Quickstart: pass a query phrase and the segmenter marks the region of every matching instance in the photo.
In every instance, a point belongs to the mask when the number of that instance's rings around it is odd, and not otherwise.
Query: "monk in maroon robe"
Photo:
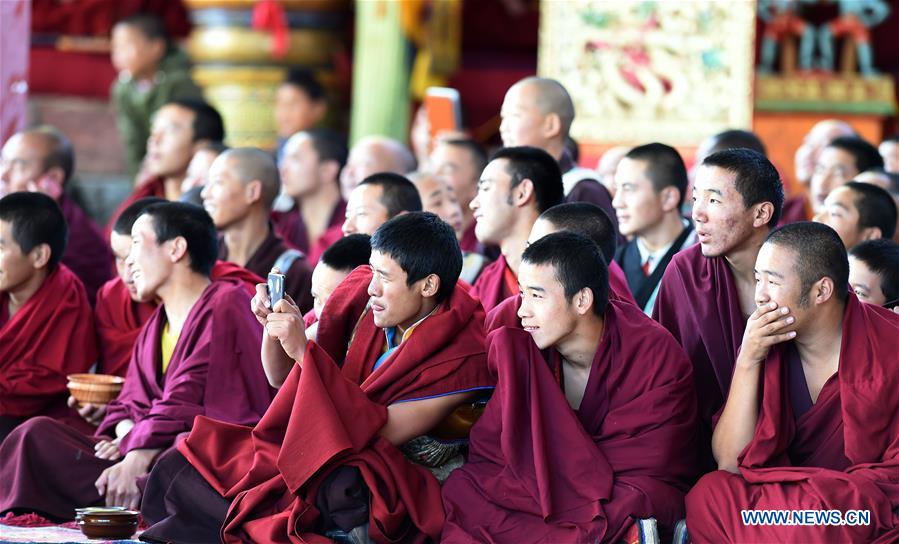
[[[311,268],[315,266],[321,255],[329,246],[342,237],[342,226],[346,211],[346,203],[341,197],[338,177],[347,160],[347,148],[342,138],[329,130],[313,129],[295,134],[288,139],[280,161],[281,181],[284,193],[294,200],[294,206],[286,212],[272,212],[272,218],[276,232],[286,241],[307,254]]]
[[[899,375],[896,371],[896,355],[899,350],[899,317],[883,308],[861,303],[848,287],[849,264],[839,236],[827,226],[813,223],[795,223],[774,231],[760,250],[756,264],[758,308],[749,319],[726,403],[713,435],[713,449],[719,470],[704,476],[687,496],[687,527],[694,542],[896,542],[899,537],[899,438]],[[789,511],[787,519],[764,525],[747,520],[746,512],[761,514],[763,510]],[[818,515],[827,514],[828,523],[801,523],[803,510]],[[860,511],[865,516],[858,521],[848,510]]]
[[[734,364],[747,317],[754,309],[753,295],[756,284],[753,269],[757,252],[772,227],[777,224],[783,199],[782,183],[774,166],[759,153],[743,148],[719,151],[705,158],[694,180],[692,217],[696,229],[698,244],[675,255],[664,273],[653,312],[653,318],[668,329],[685,350],[693,365],[698,397],[704,467],[710,471],[714,466],[710,446],[712,416],[721,408],[728,391]]]
[[[506,147],[494,154],[481,176],[476,197],[470,204],[477,222],[476,231],[479,241],[485,244],[500,246],[501,256],[483,269],[472,289],[472,293],[480,298],[485,311],[489,311],[507,298],[518,292],[516,275],[521,256],[533,226],[540,214],[563,201],[561,174],[555,160],[543,150],[533,147]]]
[[[80,280],[60,262],[66,243],[67,228],[61,210],[51,198],[41,193],[12,193],[0,200],[0,442],[19,424],[29,418],[42,415],[58,419],[86,431],[91,429],[75,412],[66,406],[68,373],[86,373],[98,355],[91,309]]]
[[[313,271],[311,292],[314,300],[313,309],[304,314],[304,323],[306,328],[317,322],[323,312],[324,306],[334,291],[353,270],[368,263],[371,255],[370,237],[363,234],[352,234],[338,240],[323,253],[321,258]]]
[[[151,540],[204,542],[222,539],[227,542],[326,542],[321,535],[334,531],[352,532],[362,529],[376,542],[420,542],[438,537],[444,521],[437,480],[421,465],[437,460],[409,445],[422,439],[459,404],[479,390],[493,387],[484,356],[483,313],[476,299],[455,286],[462,261],[452,229],[430,213],[408,213],[385,223],[372,238],[371,266],[357,269],[331,294],[318,325],[317,339],[306,344],[298,312],[279,302],[273,314],[263,310],[264,291],[254,301],[256,314],[265,319],[264,362],[271,382],[282,386],[270,410],[255,428],[227,425],[203,417],[178,450],[183,458],[167,457],[151,475],[142,509],[145,518],[156,523],[143,536]],[[398,264],[411,257],[428,264],[412,277]],[[202,506],[206,532],[197,530],[195,504]],[[284,362],[265,354],[275,346]],[[212,511],[218,511],[223,518],[215,521]]]
[[[207,182],[201,194],[204,207],[209,213],[222,236],[219,248],[219,257],[246,268],[263,278],[275,267],[285,275],[285,290],[304,312],[312,308],[312,297],[310,292],[312,269],[304,253],[296,249],[288,248],[273,231],[269,220],[272,205],[280,189],[278,170],[271,155],[254,148],[235,148],[222,153],[212,164]]]
[[[181,203],[165,203],[149,206],[134,224],[132,234],[135,240],[127,261],[140,299],[161,298],[161,304],[139,334],[123,390],[110,405],[96,435],[90,436],[48,418],[34,418],[16,428],[0,446],[0,511],[34,511],[54,519],[72,519],[75,508],[105,503],[110,506],[137,507],[140,497],[138,480],[145,477],[158,454],[172,446],[177,436],[190,430],[197,415],[205,415],[238,424],[254,424],[266,410],[275,392],[266,383],[259,356],[261,329],[247,310],[250,299],[243,288],[229,282],[210,282],[209,275],[215,259],[216,242],[214,228],[207,214],[195,206]],[[157,231],[171,237],[160,241]]]
[[[123,210],[141,198],[153,197],[176,200],[180,197],[182,184],[186,176],[189,164],[196,151],[214,142],[224,141],[224,130],[221,116],[212,106],[200,100],[188,99],[178,99],[165,104],[154,113],[150,136],[147,142],[147,153],[144,159],[143,170],[145,177],[137,182],[134,191],[118,206],[106,228],[107,236],[112,232],[115,220]]]
[[[0,195],[20,191],[32,191],[44,193],[59,203],[68,226],[69,236],[62,262],[82,280],[89,300],[93,305],[98,288],[111,277],[112,256],[97,227],[74,200],[66,194],[75,165],[74,149],[67,137],[49,125],[22,131],[11,137],[3,147],[3,162],[13,166],[3,169]]]
[[[695,398],[689,361],[670,335],[632,304],[608,299],[608,282],[604,259],[591,240],[571,232],[558,232],[536,241],[524,252],[520,276],[523,301],[518,313],[524,330],[502,328],[488,335],[488,362],[499,383],[484,413],[471,432],[469,462],[450,476],[442,490],[447,519],[443,532],[443,542],[616,542],[637,518],[654,517],[670,528],[683,516],[683,497],[695,472]]]

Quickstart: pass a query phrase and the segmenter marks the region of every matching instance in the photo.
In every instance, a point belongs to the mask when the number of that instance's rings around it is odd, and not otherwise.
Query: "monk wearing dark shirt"
[[[122,392],[109,406],[103,420],[93,437],[46,417],[34,418],[16,428],[0,446],[0,511],[34,511],[54,519],[72,519],[75,508],[101,504],[136,508],[141,498],[137,480],[145,477],[158,455],[173,445],[177,436],[190,430],[197,415],[206,415],[239,424],[254,425],[266,410],[274,393],[265,379],[260,360],[261,328],[246,308],[251,298],[239,284],[209,281],[217,250],[214,225],[206,213],[195,205],[168,202],[149,206],[135,222],[132,231],[133,242],[126,264],[131,270],[139,300],[160,299],[161,303],[138,336]]]
[[[208,181],[201,194],[205,206],[222,236],[219,257],[251,271],[264,279],[274,266],[285,275],[285,292],[293,298],[304,313],[313,307],[310,291],[312,269],[304,254],[298,250],[288,248],[273,231],[269,220],[272,204],[277,196],[280,188],[279,174],[274,161],[269,154],[254,148],[238,148],[226,151],[217,158],[211,167]]]
[[[687,527],[694,542],[896,542],[899,535],[896,514],[899,502],[899,410],[897,358],[899,351],[899,316],[886,309],[860,302],[849,290],[849,267],[844,247],[836,232],[824,225],[802,221],[773,231],[759,252],[755,267],[757,308],[748,319],[727,400],[714,431],[712,448],[719,470],[704,476],[687,496]],[[752,524],[742,512],[761,513],[765,510],[789,511],[789,518],[770,524]],[[802,524],[803,511],[826,515],[827,523]],[[864,519],[850,517],[850,510],[860,511]]]
[[[93,305],[98,288],[112,276],[111,269],[112,257],[99,229],[81,208],[65,192],[69,187],[75,164],[74,152],[70,141],[54,127],[44,126],[19,132],[8,140],[3,149],[2,168],[2,194],[21,191],[36,191],[46,194],[58,202],[68,225],[69,235],[62,261],[83,283],[89,300]]]
[[[667,328],[684,348],[694,366],[702,436],[703,464],[710,470],[713,465],[710,448],[711,424],[714,414],[721,408],[728,391],[734,363],[747,318],[754,309],[755,278],[753,269],[758,251],[771,228],[777,224],[783,200],[782,182],[774,166],[762,154],[746,149],[730,149],[707,156],[698,170],[692,191],[693,206],[692,215],[699,243],[675,255],[664,274],[652,317]]]
[[[310,266],[314,267],[323,252],[342,235],[341,229],[346,209],[346,203],[341,196],[338,177],[347,159],[346,145],[341,137],[327,130],[315,129],[294,134],[287,142],[279,165],[283,190],[286,195],[294,200],[294,206],[287,212],[273,212],[272,217],[276,231],[285,241],[306,253]]]
[[[535,241],[523,253],[519,276],[523,300],[518,311],[522,328],[501,328],[488,335],[488,365],[499,381],[484,413],[471,432],[469,462],[449,476],[442,491],[447,518],[442,542],[618,542],[636,518],[654,517],[668,528],[684,515],[683,497],[695,472],[695,396],[689,360],[673,338],[632,303],[609,299],[606,266],[599,248],[590,240],[571,232],[558,232]]]
[[[477,222],[476,235],[482,244],[499,246],[502,254],[497,260],[484,268],[473,287],[472,294],[479,296],[484,309],[488,312],[504,300],[518,292],[517,279],[518,266],[532,227],[540,214],[564,200],[561,177],[557,162],[543,150],[533,147],[513,147],[500,149],[492,156],[479,181],[477,197],[470,204]]]
[[[590,202],[602,208],[610,217],[617,228],[617,219],[611,203],[612,195],[598,180],[597,172],[578,167],[574,159],[566,149],[566,142],[570,141],[569,132],[575,117],[574,105],[567,90],[556,80],[539,77],[527,77],[514,84],[505,95],[500,115],[502,119],[500,129],[504,146],[532,146],[541,148],[550,154],[559,164],[563,180],[566,202]]]
[[[191,160],[197,151],[211,143],[224,141],[224,128],[221,116],[213,107],[203,101],[191,99],[178,99],[165,104],[154,113],[143,169],[147,177],[137,181],[135,189],[118,207],[106,229],[107,235],[112,229],[112,224],[125,208],[138,199],[152,196],[174,201],[180,198],[182,184],[187,175],[187,170]]]
[[[358,268],[333,292],[325,307],[315,340],[307,343],[300,314],[287,298],[270,308],[264,287],[254,300],[254,312],[265,325],[262,360],[271,384],[281,387],[271,408],[254,430],[202,418],[176,454],[166,456],[151,476],[141,512],[148,521],[157,523],[142,536],[153,541],[196,542],[287,542],[324,540],[319,535],[343,532],[369,536],[376,542],[421,542],[438,537],[444,521],[438,481],[422,464],[437,469],[455,450],[426,436],[442,420],[479,390],[492,387],[483,350],[483,313],[476,299],[456,286],[462,258],[452,229],[431,213],[407,213],[384,224],[372,238],[371,266]]]
[[[97,357],[96,339],[90,307],[80,280],[60,261],[66,246],[67,228],[59,206],[48,196],[39,193],[17,192],[0,199],[0,442],[20,423],[36,416],[49,416],[86,431],[91,429],[74,411],[66,406],[67,374],[87,372]]]

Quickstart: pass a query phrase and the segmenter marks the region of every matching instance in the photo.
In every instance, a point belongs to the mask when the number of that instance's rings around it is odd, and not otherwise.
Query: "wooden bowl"
[[[98,374],[72,374],[68,376],[68,389],[79,405],[89,404],[104,405],[115,399],[121,390],[125,379],[117,376]]]
[[[88,538],[125,539],[130,537],[136,532],[138,525],[138,512],[117,507],[105,508],[100,507],[80,509],[77,512],[78,524],[81,530]]]

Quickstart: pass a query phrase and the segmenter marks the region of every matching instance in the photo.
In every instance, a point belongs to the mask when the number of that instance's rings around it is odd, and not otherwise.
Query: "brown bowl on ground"
[[[121,390],[124,383],[124,378],[112,375],[96,374],[88,374],[74,374],[68,375],[68,389],[79,405],[91,404],[98,405],[104,405],[115,399]]]
[[[130,537],[137,531],[138,523],[138,511],[115,508],[89,508],[78,511],[78,524],[82,532],[89,538],[126,539]]]

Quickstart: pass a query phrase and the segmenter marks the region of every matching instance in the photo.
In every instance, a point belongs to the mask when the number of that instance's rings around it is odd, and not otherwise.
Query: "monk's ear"
[[[168,253],[169,253],[169,257],[172,263],[175,263],[182,259],[187,253],[187,244],[186,239],[182,236],[178,236],[168,242],[170,246]]]
[[[528,178],[524,178],[512,191],[512,204],[517,207],[522,207],[528,203],[532,198],[536,198],[534,191],[534,183]]]
[[[659,191],[660,199],[663,211],[668,212],[672,210],[679,209],[680,205],[680,192],[675,186],[668,186]]]
[[[259,180],[254,180],[245,185],[245,197],[248,204],[252,204],[261,200],[262,196],[262,182]]]
[[[811,289],[815,304],[823,304],[832,298],[835,293],[835,285],[832,278],[826,276],[814,283]]]
[[[774,207],[772,203],[767,201],[765,202],[759,203],[752,206],[753,216],[753,225],[755,228],[759,228],[769,224],[774,214]],[[775,225],[771,225],[772,229]]]
[[[434,274],[430,274],[424,278],[424,283],[422,284],[421,293],[423,297],[427,298],[436,296],[437,292],[439,291],[440,285],[440,279],[438,275]]]
[[[35,270],[47,267],[52,255],[52,250],[48,244],[44,243],[36,246],[29,252],[28,256],[32,266]]]
[[[543,136],[548,139],[556,138],[560,136],[562,123],[559,115],[555,113],[550,113],[544,116],[543,125]]]
[[[578,315],[587,315],[593,311],[594,297],[592,289],[585,287],[574,295],[573,304]]]
[[[860,235],[860,241],[876,240],[884,237],[880,228],[875,226],[862,229]]]

